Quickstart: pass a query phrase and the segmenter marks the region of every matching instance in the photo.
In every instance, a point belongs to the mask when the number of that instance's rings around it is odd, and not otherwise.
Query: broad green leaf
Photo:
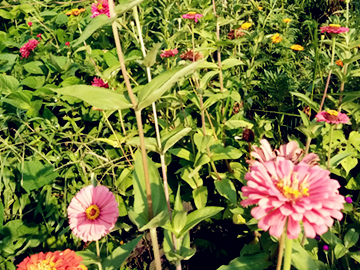
[[[293,241],[292,251],[291,258],[291,263],[296,269],[307,270],[318,270],[317,264],[315,262],[312,258],[307,252],[297,241]]]
[[[25,85],[29,87],[30,88],[34,89],[38,89],[42,87],[44,85],[45,81],[45,76],[30,76],[21,81],[20,85]]]
[[[224,209],[223,207],[206,207],[194,211],[187,216],[187,219],[186,224],[179,235],[179,238],[183,237],[187,232],[195,226],[202,221],[215,215]]]
[[[31,91],[23,90],[24,91],[20,91],[12,93],[5,99],[1,100],[4,102],[10,104],[15,107],[23,110],[27,110],[31,109],[31,101],[32,95]]]
[[[353,259],[359,263],[360,263],[360,251],[356,251],[358,252],[349,252],[348,255]]]
[[[0,74],[0,93],[3,95],[7,95],[18,90],[19,86],[19,83],[17,79],[11,76]]]
[[[57,92],[63,95],[67,95],[81,99],[86,102],[99,109],[106,110],[115,110],[131,108],[132,106],[131,102],[127,98],[126,96],[117,92],[107,89],[99,87],[84,85],[72,85],[74,86],[69,86],[62,88],[50,88],[52,91]]]
[[[43,75],[44,73],[44,72],[41,67],[44,67],[44,64],[42,62],[38,61],[33,61],[28,63],[27,63],[23,66],[26,71],[32,74]]]
[[[144,139],[145,143],[145,147],[147,150],[159,153],[160,151],[158,147],[156,139],[151,137],[145,137]],[[140,138],[138,137],[134,137],[130,139],[125,142],[129,145],[134,146],[140,148]]]
[[[203,105],[205,109],[206,108],[207,108],[211,106],[215,103],[219,101],[228,97],[229,96],[229,92],[225,92],[225,94],[219,93],[211,96],[205,101]]]
[[[201,79],[200,84],[200,89],[206,90],[204,89],[206,89],[209,82],[212,78],[218,74],[219,74],[219,71],[217,70],[213,71],[211,71],[206,73]]]
[[[102,263],[102,265],[103,269],[110,270],[116,270],[120,269],[120,267],[130,254],[136,246],[142,237],[141,235],[130,242],[124,245],[117,247]]]
[[[228,146],[224,148],[224,146],[219,144],[218,144],[210,147],[211,159],[211,161],[214,161],[228,159],[239,159],[242,155],[243,153],[238,149],[232,146]]]
[[[307,115],[302,111],[298,110],[300,114],[301,118],[302,121],[305,127],[308,127],[310,124],[310,122]]]
[[[176,211],[184,211],[184,208],[182,202],[180,193],[181,187],[179,184],[175,200],[174,209]]]
[[[355,55],[348,59],[344,59],[343,62],[345,64],[349,64],[359,60],[360,59],[360,55],[358,54]]]
[[[206,186],[200,186],[192,191],[195,204],[196,208],[199,209],[204,208],[206,205],[208,197],[208,190]]]
[[[147,224],[140,228],[139,227],[139,231],[143,232],[143,231],[163,226],[167,223],[169,222],[170,218],[169,213],[167,208],[166,210],[164,210],[151,219]]]
[[[297,92],[290,92],[290,94],[292,94],[294,96],[298,97],[298,98],[312,109],[315,111],[318,111],[319,109],[319,104],[313,101],[307,96],[301,93]]]
[[[0,230],[1,230],[3,226],[4,214],[4,206],[0,197]]]
[[[348,249],[341,243],[337,243],[334,249],[335,257],[337,259],[338,259],[344,256],[348,251]]]
[[[176,212],[173,219],[173,226],[176,233],[177,234],[179,234],[185,225],[186,224],[187,212],[185,211],[176,211]]]
[[[330,228],[327,232],[322,235],[321,236],[322,240],[329,245],[334,246],[338,243],[342,243],[342,242],[335,234],[330,231]]]
[[[359,233],[354,230],[356,229],[352,228],[345,234],[344,240],[344,244],[346,248],[350,248],[356,244],[358,242],[359,238]]]
[[[41,188],[45,185],[52,183],[58,176],[58,173],[55,171],[53,166],[49,164],[44,164],[39,161],[27,161],[22,164],[18,164],[18,170],[21,172],[23,184],[22,185],[24,189],[28,192],[32,190]]]
[[[253,126],[253,124],[249,122],[242,120],[229,120],[225,122],[225,124],[226,128],[230,130],[235,129],[243,128],[247,128],[251,129]]]
[[[18,57],[18,55],[14,54],[13,54],[4,53],[0,54],[0,62],[4,62],[0,65],[0,72],[5,72],[11,70],[15,62]],[[6,76],[5,74],[4,76]],[[0,88],[1,90],[1,86]]]
[[[222,62],[222,69],[225,70],[232,67],[240,65],[243,65],[244,63],[244,62],[238,59],[232,58],[228,58],[230,59],[227,59],[223,61]]]
[[[194,170],[189,166],[182,168],[179,170],[181,173],[181,178],[189,184],[192,189],[196,189],[198,187],[203,185],[202,180],[200,185],[198,185],[197,181],[195,179],[196,177],[200,177],[199,176],[196,172],[194,173]],[[195,176],[191,176],[193,173],[194,175]]]
[[[194,161],[194,157],[192,153],[189,151],[185,149],[181,148],[172,148],[167,151],[176,156],[193,162]]]
[[[271,264],[272,266],[272,262],[268,261],[269,257],[269,255],[264,253],[259,253],[257,254],[251,255],[247,255],[236,258],[229,263],[229,265],[224,265],[217,269],[218,270],[239,270],[237,269],[246,270],[262,270],[267,269]]]
[[[144,66],[146,67],[150,67],[154,65],[156,61],[157,55],[158,57],[158,52],[161,46],[161,43],[155,43],[148,53],[146,55],[143,61]]]
[[[233,183],[230,179],[225,178],[220,181],[218,180],[215,181],[215,186],[220,195],[228,199],[232,204],[236,205],[237,203],[237,195],[235,187]]]
[[[209,163],[211,160],[207,154],[205,153],[201,153],[199,151],[195,159],[195,167],[200,167],[205,164]],[[189,175],[192,176],[192,174]]]
[[[15,18],[15,16],[11,13],[2,9],[0,9],[0,17],[5,18],[3,19],[11,20]]]
[[[79,45],[88,38],[96,31],[105,25],[113,22],[116,18],[116,17],[109,19],[106,14],[102,14],[94,18],[92,18],[90,22],[83,31],[80,37],[74,41],[71,42],[71,46],[74,47],[78,46]]]
[[[126,12],[135,6],[136,6],[142,3],[145,0],[121,0],[118,5],[115,6],[115,11],[116,15],[120,15]]]
[[[93,252],[87,249],[88,250],[78,251],[77,250],[76,255],[81,256],[83,260],[81,263],[87,266],[92,264],[96,264],[100,262],[100,261],[96,254]]]
[[[195,134],[194,135],[194,141],[197,148],[199,152],[204,152],[207,148],[208,146],[213,145],[211,144],[215,141],[213,137],[214,136],[208,136],[210,135],[205,136],[202,134],[197,133]]]
[[[175,132],[171,132],[171,137],[166,138],[161,138],[162,142],[162,152],[165,153],[174,145],[181,139],[185,136],[192,130],[190,127],[184,128],[181,126],[180,125],[180,130],[176,129],[175,128]]]
[[[177,68],[167,71],[156,77],[150,82],[141,89],[138,96],[139,101],[137,109],[140,110],[150,105],[157,100],[179,80],[185,76],[192,73],[196,67],[202,61],[198,61],[191,64],[182,68]]]
[[[354,154],[350,152],[349,153],[347,152],[343,152],[345,153],[340,153],[336,155],[330,159],[330,168],[336,167],[342,160]]]

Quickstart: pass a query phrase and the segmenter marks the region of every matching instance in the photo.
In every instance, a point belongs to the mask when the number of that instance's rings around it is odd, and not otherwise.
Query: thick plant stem
[[[331,153],[331,146],[333,134],[334,126],[335,125],[331,124],[330,129],[329,146],[328,150],[327,163],[327,168],[330,169],[330,165]]]
[[[152,243],[153,248],[154,252],[155,265],[157,270],[163,269],[161,267],[161,261],[159,249],[158,243],[157,236],[156,228],[152,228],[151,227],[150,232]]]
[[[96,244],[96,248],[97,256],[100,261],[101,257],[100,259],[100,253],[99,242],[97,239]],[[102,264],[100,263],[98,263],[98,266],[99,270],[102,270]]]
[[[346,26],[348,29],[349,25],[349,2],[346,2]]]
[[[312,138],[311,137],[307,137],[306,147],[305,150],[305,154],[303,155],[307,155],[309,152],[310,145]]]
[[[285,233],[284,239],[285,237],[285,248],[284,265],[283,270],[290,270],[291,266],[291,262],[292,248],[292,242],[293,240],[288,238],[286,234]]]
[[[285,232],[280,236],[279,241],[279,245],[278,258],[276,270],[281,270],[282,263],[283,259],[284,248],[284,244],[286,235],[285,235],[286,233]]]
[[[339,98],[338,110],[339,112],[341,111],[342,95],[340,95]],[[342,81],[340,89],[340,93],[342,93],[343,92],[345,83],[343,82]],[[348,65],[349,64],[345,64],[344,69],[344,75],[346,74]]]

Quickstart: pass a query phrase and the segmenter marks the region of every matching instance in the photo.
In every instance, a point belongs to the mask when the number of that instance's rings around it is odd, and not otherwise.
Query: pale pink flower
[[[92,86],[100,87],[105,88],[109,88],[109,87],[108,83],[106,83],[100,78],[94,77],[92,82]]]
[[[177,48],[173,49],[170,49],[162,50],[162,53],[159,55],[163,58],[171,57],[175,56],[178,52]]]
[[[95,187],[91,185],[81,189],[71,201],[67,209],[70,227],[74,234],[85,242],[99,240],[113,229],[119,215],[118,208],[118,203],[116,202],[114,194],[106,187],[100,186]]]
[[[188,19],[193,19],[196,23],[198,22],[198,18],[200,18],[204,15],[200,14],[195,13],[197,12],[190,12],[181,16],[183,17],[181,18]]]
[[[261,147],[252,146],[253,150],[250,154],[253,158],[258,160],[259,162],[263,163],[267,161],[275,161],[279,157],[283,157],[288,160],[290,160],[295,163],[299,163],[300,159],[303,155],[303,149],[299,148],[298,144],[295,140],[290,142],[285,145],[281,145],[278,150],[273,151],[270,144],[265,138],[260,141]],[[301,162],[306,163],[310,165],[315,165],[320,159],[315,153],[311,153],[304,156],[301,160]],[[253,160],[246,160],[251,165],[257,161]]]
[[[342,25],[334,24],[329,24],[329,26],[324,26],[320,27],[321,33],[328,32],[326,33],[333,34],[337,34],[344,33],[349,31],[349,28],[343,27],[340,26]]]
[[[339,194],[338,189],[340,186],[337,180],[329,179],[330,172],[321,168],[317,165],[313,166],[302,162],[296,164],[282,157],[278,157],[276,161],[268,161],[264,163],[256,162],[250,167],[250,171],[244,176],[248,184],[242,188],[243,196],[249,197],[241,202],[242,207],[257,204],[251,211],[252,216],[259,221],[257,226],[265,231],[269,230],[269,234],[279,238],[283,232],[287,223],[287,235],[289,239],[297,239],[301,230],[300,221],[302,223],[306,237],[313,238],[317,235],[323,235],[333,224],[333,218],[341,220],[343,216],[341,210],[345,201],[343,196]]]
[[[36,48],[39,43],[39,41],[35,39],[31,39],[20,48],[21,58],[28,58],[30,55],[31,51],[32,51]]]
[[[110,16],[110,14],[108,0],[98,0],[97,2],[92,4],[91,7],[92,16],[90,17],[92,18],[96,17],[102,14],[106,14],[109,18]]]
[[[346,114],[339,112],[335,110],[326,110],[328,111],[323,111],[319,113],[314,117],[317,118],[317,122],[322,122],[322,121],[326,122],[330,124],[339,124],[341,123],[346,124],[348,123],[350,119],[349,118]]]

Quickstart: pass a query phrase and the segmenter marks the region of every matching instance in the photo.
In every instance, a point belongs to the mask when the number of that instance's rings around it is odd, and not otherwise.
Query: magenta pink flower
[[[317,234],[321,235],[327,231],[333,224],[333,218],[341,220],[343,215],[340,210],[343,209],[344,197],[338,193],[339,183],[335,180],[329,178],[330,172],[316,165],[314,166],[301,162],[296,164],[282,157],[278,157],[276,161],[268,161],[264,163],[256,162],[250,167],[250,171],[244,176],[247,181],[247,185],[242,188],[243,196],[249,197],[241,202],[241,206],[248,206],[254,204],[259,204],[251,210],[251,215],[259,221],[257,226],[265,231],[269,230],[269,234],[279,238],[284,231],[286,223],[287,225],[287,235],[289,239],[297,239],[301,230],[300,221],[302,222],[306,237],[314,238]]]
[[[100,78],[94,77],[92,82],[92,86],[100,87],[105,88],[109,88],[109,87],[108,83],[106,83]]]
[[[100,186],[95,187],[91,185],[81,189],[71,201],[67,209],[70,227],[74,234],[85,242],[98,240],[107,234],[113,229],[119,215],[118,208],[118,203],[116,202],[114,194],[106,187]]]
[[[92,18],[96,17],[102,14],[106,14],[109,18],[110,16],[110,14],[108,0],[98,0],[97,2],[92,4],[91,7],[92,16],[90,17]]]
[[[38,35],[37,33],[37,37],[40,39],[42,39],[41,34],[40,32]]]
[[[163,58],[171,57],[175,56],[178,52],[177,48],[173,49],[170,49],[162,50],[162,53],[159,55]]]
[[[329,24],[329,26],[324,26],[320,27],[321,33],[328,32],[326,33],[333,34],[337,34],[344,33],[349,31],[349,29],[345,27],[341,27],[341,25],[335,24]]]
[[[328,111],[323,111],[319,113],[314,117],[317,118],[317,122],[322,122],[322,121],[326,122],[330,124],[339,124],[341,123],[346,124],[348,123],[350,119],[349,118],[346,114],[333,110],[326,110]]]
[[[259,162],[264,163],[267,161],[276,161],[277,157],[282,157],[295,163],[295,164],[300,162],[300,159],[303,155],[303,149],[299,148],[297,141],[292,141],[285,145],[281,145],[278,150],[273,151],[270,144],[265,138],[260,141],[261,147],[252,146],[253,150],[250,154],[253,158],[257,159]],[[301,160],[301,162],[306,163],[310,165],[316,165],[320,159],[315,153],[311,153],[304,156]],[[246,160],[251,165],[257,161],[253,160]]]
[[[20,48],[21,58],[28,58],[31,52],[32,51],[36,48],[39,43],[39,41],[35,39],[31,39]]]
[[[204,15],[200,14],[195,13],[197,12],[190,12],[181,16],[183,17],[181,18],[188,19],[193,19],[196,23],[198,22],[198,18],[200,18]]]
[[[33,23],[32,22],[28,22],[28,26],[31,27]]]
[[[70,47],[70,42],[65,42],[65,45],[69,47]]]

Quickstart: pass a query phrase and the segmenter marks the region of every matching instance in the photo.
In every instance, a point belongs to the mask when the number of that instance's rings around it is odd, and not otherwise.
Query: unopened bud
[[[242,216],[241,214],[234,214],[233,217],[233,223],[236,224],[240,224],[238,225],[242,224],[245,224],[246,222],[246,221]]]
[[[246,128],[243,132],[243,139],[247,142],[253,142],[255,137],[255,136],[254,132],[250,129],[248,129]]]

